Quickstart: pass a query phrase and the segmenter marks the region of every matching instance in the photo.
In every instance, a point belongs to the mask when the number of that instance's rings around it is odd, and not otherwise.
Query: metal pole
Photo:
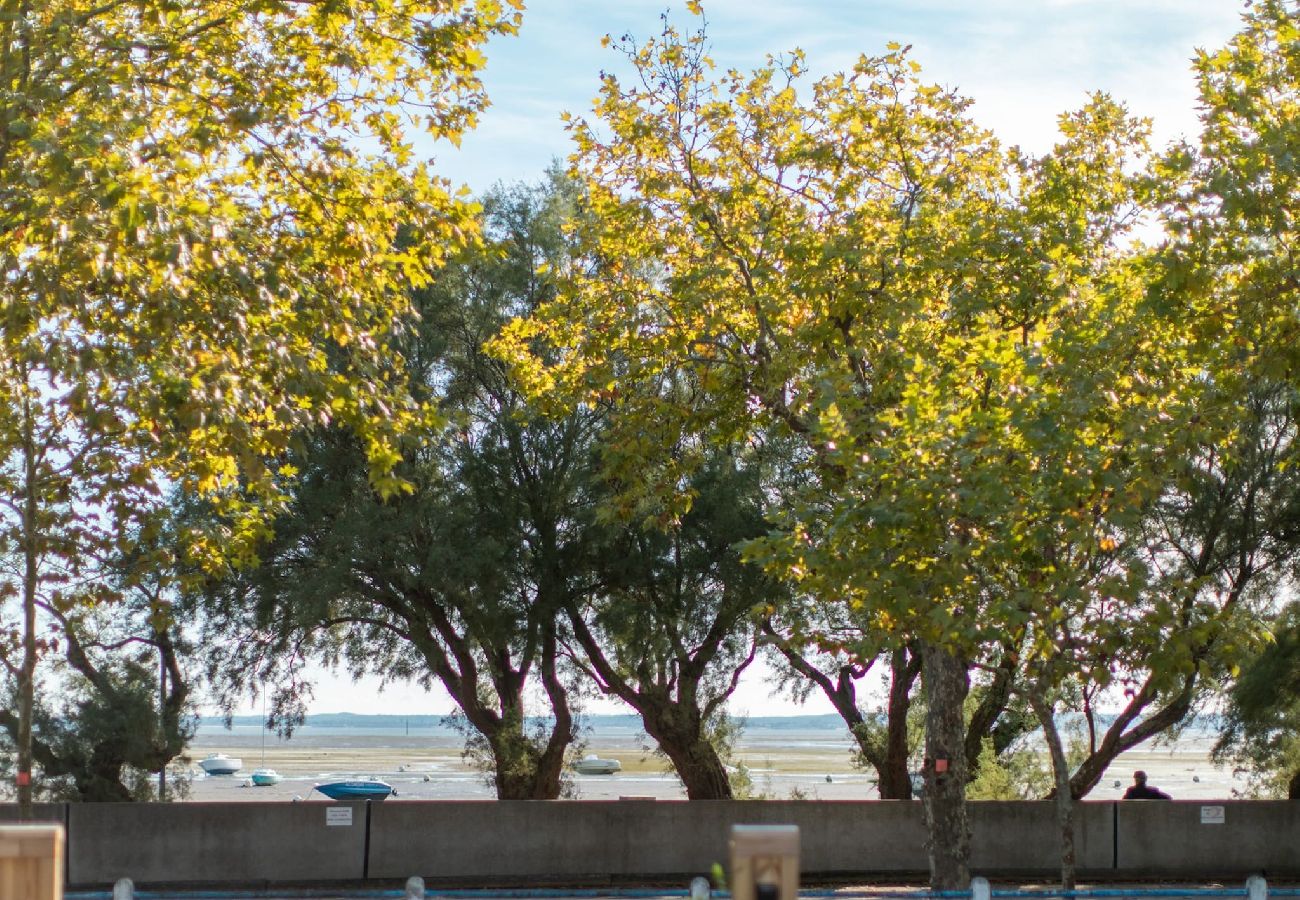
[[[160,688],[159,725],[162,739],[165,743],[167,739],[166,732],[166,703],[167,681],[167,669],[165,653],[160,643],[159,649],[160,663]],[[161,763],[158,775],[158,790],[159,802],[166,802],[166,768],[167,762],[165,758]]]

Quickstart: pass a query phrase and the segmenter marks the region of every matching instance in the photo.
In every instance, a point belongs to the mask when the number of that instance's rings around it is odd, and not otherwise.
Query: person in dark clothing
[[[1147,785],[1147,776],[1145,772],[1139,770],[1134,773],[1134,784],[1128,788],[1123,796],[1124,800],[1171,800],[1170,795],[1156,788]]]

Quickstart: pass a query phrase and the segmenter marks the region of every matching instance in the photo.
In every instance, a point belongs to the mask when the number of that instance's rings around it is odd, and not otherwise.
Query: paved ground
[[[1173,882],[1154,879],[1148,882],[1102,882],[1082,884],[1069,896],[1071,900],[1207,900],[1245,897],[1245,882]],[[427,895],[431,900],[640,900],[685,900],[687,890],[656,886],[644,888],[589,889],[441,890],[430,888]],[[337,891],[307,890],[267,893],[234,890],[152,891],[142,889],[136,892],[136,900],[379,900],[399,900],[406,895],[401,889],[369,888]],[[922,884],[880,884],[810,886],[800,892],[801,900],[883,900],[893,897],[921,900],[932,895]],[[992,885],[995,900],[1005,892],[1023,892],[1020,896],[1051,898],[1066,896],[1049,884],[1003,881],[994,881]],[[1300,886],[1293,882],[1269,884],[1270,895],[1277,897],[1300,897]],[[114,900],[112,892],[73,891],[66,894],[65,900]],[[715,900],[729,895],[713,893]]]

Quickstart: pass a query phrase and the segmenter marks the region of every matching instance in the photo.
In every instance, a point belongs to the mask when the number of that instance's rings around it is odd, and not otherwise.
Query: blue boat
[[[260,768],[251,773],[251,780],[254,786],[273,786],[277,784],[282,780],[282,776],[274,770],[269,768]]]
[[[334,800],[381,800],[396,793],[392,786],[384,782],[376,780],[355,780],[351,781],[342,781],[315,785],[314,789]]]

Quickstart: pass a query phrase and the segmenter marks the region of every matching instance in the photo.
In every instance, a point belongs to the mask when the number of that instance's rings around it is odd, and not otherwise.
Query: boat
[[[254,786],[272,786],[279,783],[283,777],[273,769],[269,768],[260,768],[253,771],[251,775],[251,779]]]
[[[392,786],[382,781],[376,780],[350,780],[315,785],[314,789],[333,800],[381,800],[396,793]]]
[[[207,756],[198,763],[207,775],[234,775],[242,766],[242,759],[228,756],[222,752]]]
[[[282,776],[273,769],[266,767],[266,694],[265,687],[263,684],[262,695],[263,709],[262,714],[261,733],[262,745],[260,766],[251,775],[252,785],[257,786],[272,786],[282,781]]]
[[[609,775],[621,770],[621,764],[617,759],[600,758],[592,753],[573,763],[573,768],[578,774],[589,775]]]

